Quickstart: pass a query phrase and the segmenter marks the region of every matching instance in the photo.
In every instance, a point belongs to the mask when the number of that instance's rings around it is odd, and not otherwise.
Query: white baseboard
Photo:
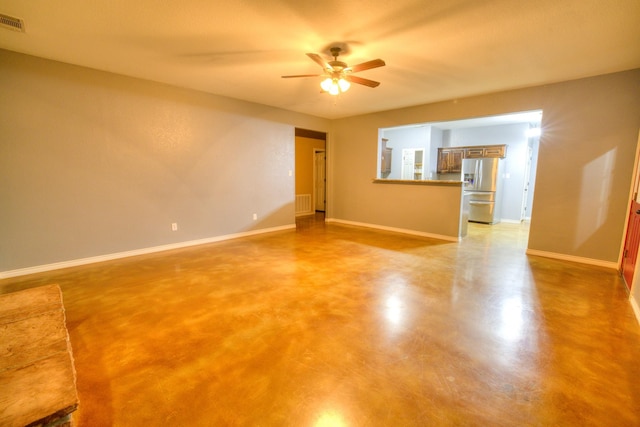
[[[461,239],[457,237],[442,235],[431,233],[422,232],[414,230],[392,227],[385,226],[374,224],[351,221],[332,218],[327,218],[324,222],[333,223],[337,223],[342,224],[362,227],[375,229],[394,232],[404,234],[412,235],[421,237],[425,237],[454,242],[459,242]]]
[[[633,295],[631,295],[629,299],[634,312],[636,318],[639,324],[640,324],[640,307],[635,299]]]
[[[524,221],[520,220],[505,219],[501,219],[501,222],[505,223],[514,224],[520,224]]]
[[[595,259],[583,257],[579,257],[575,256],[557,253],[543,251],[531,249],[527,249],[525,254],[544,257],[585,264],[609,268],[612,269],[617,270],[618,266],[617,262],[611,262]]]
[[[72,260],[37,266],[19,269],[0,272],[0,279],[15,277],[60,269],[124,258],[176,249],[223,241],[260,234],[291,229],[295,229],[295,224],[268,228],[201,239],[170,244],[122,252]]]

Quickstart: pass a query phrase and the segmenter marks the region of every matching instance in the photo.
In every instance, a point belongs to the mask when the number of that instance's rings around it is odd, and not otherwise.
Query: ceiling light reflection
[[[500,336],[506,340],[511,341],[516,341],[520,339],[522,334],[523,320],[522,311],[522,303],[521,298],[517,297],[507,299],[503,304],[501,312],[501,319]]]
[[[315,427],[346,427],[347,425],[340,413],[335,411],[331,410],[325,412],[321,414],[314,426]]]
[[[389,322],[395,326],[401,325],[404,317],[404,313],[402,300],[396,295],[392,295],[386,299],[385,306],[385,316]]]

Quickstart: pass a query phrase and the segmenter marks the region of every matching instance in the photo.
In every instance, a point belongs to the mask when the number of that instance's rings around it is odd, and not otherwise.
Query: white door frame
[[[314,148],[313,153],[313,181],[312,202],[313,210],[314,212],[318,210],[318,180],[322,179],[323,194],[324,198],[322,205],[322,211],[326,213],[327,208],[326,205],[326,194],[327,190],[326,181],[326,149],[320,149]],[[324,157],[324,171],[319,171],[316,164],[316,158],[318,153],[323,153]],[[320,172],[324,172],[321,175]]]

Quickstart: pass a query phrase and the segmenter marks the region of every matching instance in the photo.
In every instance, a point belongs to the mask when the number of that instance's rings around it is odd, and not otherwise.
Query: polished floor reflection
[[[300,220],[297,231],[285,231],[168,252],[0,281],[0,293],[51,283],[62,287],[78,378],[80,406],[76,416],[76,426],[447,426],[452,425],[497,426],[640,426],[640,327],[633,315],[622,280],[615,271],[526,255],[527,226],[508,224],[470,226],[468,237],[460,244],[322,222],[310,217]]]

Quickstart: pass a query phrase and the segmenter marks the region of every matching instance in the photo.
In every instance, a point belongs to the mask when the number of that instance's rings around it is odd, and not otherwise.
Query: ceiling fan
[[[382,59],[377,59],[369,61],[353,66],[349,66],[344,62],[337,60],[342,50],[340,47],[330,47],[331,55],[335,58],[331,61],[326,61],[319,55],[315,53],[307,53],[306,55],[323,68],[324,74],[292,75],[282,76],[282,78],[317,77],[321,76],[325,77],[321,83],[322,90],[332,95],[337,95],[344,92],[349,89],[351,83],[355,83],[374,88],[381,84],[375,81],[352,75],[353,73],[379,67],[386,65]]]

